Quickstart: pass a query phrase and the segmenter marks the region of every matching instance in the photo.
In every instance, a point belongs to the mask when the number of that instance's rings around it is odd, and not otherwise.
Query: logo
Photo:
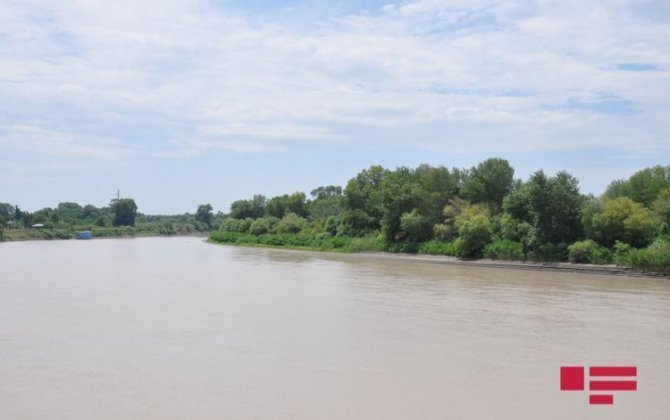
[[[613,391],[637,391],[637,382],[635,379],[637,375],[637,367],[633,366],[591,366],[589,370],[588,390],[590,391],[589,400],[589,404],[594,405],[612,405],[614,401]],[[577,367],[571,366],[560,368],[560,391],[585,391],[585,368],[580,366]]]

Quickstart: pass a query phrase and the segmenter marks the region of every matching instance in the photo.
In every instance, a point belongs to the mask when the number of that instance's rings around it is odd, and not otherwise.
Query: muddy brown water
[[[343,419],[668,419],[670,415],[670,280],[472,267],[213,245],[196,238],[145,238],[141,239],[0,243],[0,419]],[[559,367],[563,365],[637,365],[639,391],[614,393],[613,406],[589,406],[587,392],[559,392]]]

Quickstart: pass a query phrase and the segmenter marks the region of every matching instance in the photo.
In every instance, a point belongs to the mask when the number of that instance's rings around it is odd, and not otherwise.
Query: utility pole
[[[117,189],[117,202],[120,198],[120,191],[121,190]]]

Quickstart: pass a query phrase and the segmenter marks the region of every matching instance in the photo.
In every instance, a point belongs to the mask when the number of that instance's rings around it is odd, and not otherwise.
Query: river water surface
[[[0,243],[0,419],[384,419],[627,419],[664,420],[670,418],[670,284],[669,280],[467,267],[421,262],[396,261],[351,255],[331,255],[213,245],[196,238],[147,238],[141,239]],[[589,406],[587,392],[559,392],[559,367],[563,365],[638,365],[638,392],[615,392],[613,406]]]

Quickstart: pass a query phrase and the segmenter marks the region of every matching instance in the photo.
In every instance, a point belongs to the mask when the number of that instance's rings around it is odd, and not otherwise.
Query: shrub
[[[586,239],[588,240],[578,241],[568,247],[568,257],[570,262],[575,263],[586,263],[601,264],[608,263],[611,259],[611,254],[607,249],[599,245],[594,240]]]
[[[523,245],[519,242],[507,240],[497,240],[485,246],[483,253],[484,257],[492,259],[503,260],[525,260],[525,255],[523,251]]]
[[[528,253],[528,258],[534,261],[550,262],[555,261],[563,262],[568,260],[568,255],[567,244],[563,243],[554,244],[552,243],[547,243],[543,244],[539,244],[534,246],[531,252]]]
[[[340,225],[340,221],[338,217],[334,216],[329,216],[326,220],[325,226],[324,229],[330,236],[336,236],[338,232],[338,228]]]
[[[276,224],[278,223],[279,219],[272,217],[265,217],[254,220],[251,224],[248,231],[251,234],[256,236],[269,233]]]
[[[618,252],[616,255],[617,264],[629,266],[642,271],[670,274],[670,241],[662,240],[658,240],[643,249],[628,249],[627,252]]]
[[[488,217],[482,214],[477,214],[463,224],[459,230],[459,237],[457,241],[461,256],[468,257],[480,256],[483,249],[487,243],[491,241],[491,226]]]
[[[460,255],[459,250],[456,246],[454,241],[448,242],[437,240],[432,240],[422,244],[419,248],[418,252],[422,254],[443,255],[456,256]]]
[[[220,230],[228,232],[247,232],[252,223],[251,219],[226,218],[221,225]]]
[[[304,229],[307,225],[307,221],[303,218],[299,216],[294,213],[288,213],[273,227],[273,233],[285,234],[288,233],[298,233]]]
[[[415,209],[410,212],[403,213],[400,218],[400,229],[405,239],[410,242],[420,242],[424,241],[432,236],[432,228],[431,219],[427,216],[421,214]]]

